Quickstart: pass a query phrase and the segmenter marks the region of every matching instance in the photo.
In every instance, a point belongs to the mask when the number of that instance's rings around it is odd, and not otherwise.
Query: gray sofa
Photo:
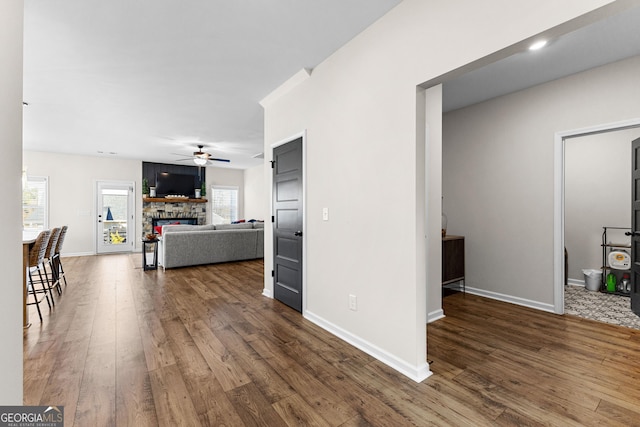
[[[263,258],[264,254],[264,223],[240,223],[242,224],[196,225],[166,225],[162,227],[162,234],[159,254],[159,262],[165,269],[179,267]]]

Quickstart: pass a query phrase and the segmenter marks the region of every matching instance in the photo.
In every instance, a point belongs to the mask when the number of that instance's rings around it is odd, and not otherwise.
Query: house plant
[[[150,190],[148,180],[147,178],[143,178],[142,183],[142,192],[143,196],[148,197]]]

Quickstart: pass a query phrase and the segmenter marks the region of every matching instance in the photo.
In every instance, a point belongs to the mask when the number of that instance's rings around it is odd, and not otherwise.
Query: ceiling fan
[[[194,151],[192,156],[184,156],[188,158],[183,159],[179,159],[178,161],[189,160],[193,160],[194,163],[199,166],[211,165],[213,161],[224,162],[229,163],[230,161],[229,159],[217,158],[213,157],[210,153],[203,151],[204,145],[198,145],[198,151]],[[177,155],[183,156],[185,155],[173,153]]]

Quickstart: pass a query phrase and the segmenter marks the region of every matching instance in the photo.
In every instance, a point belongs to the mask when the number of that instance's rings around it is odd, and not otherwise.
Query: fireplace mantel
[[[206,203],[208,200],[204,198],[197,199],[187,198],[157,198],[143,197],[143,202],[146,203]]]

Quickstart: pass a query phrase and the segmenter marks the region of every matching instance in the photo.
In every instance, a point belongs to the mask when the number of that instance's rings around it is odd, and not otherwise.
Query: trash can
[[[600,289],[602,278],[602,271],[598,269],[583,269],[583,272],[585,280],[585,286],[587,290],[593,291],[597,291]]]

